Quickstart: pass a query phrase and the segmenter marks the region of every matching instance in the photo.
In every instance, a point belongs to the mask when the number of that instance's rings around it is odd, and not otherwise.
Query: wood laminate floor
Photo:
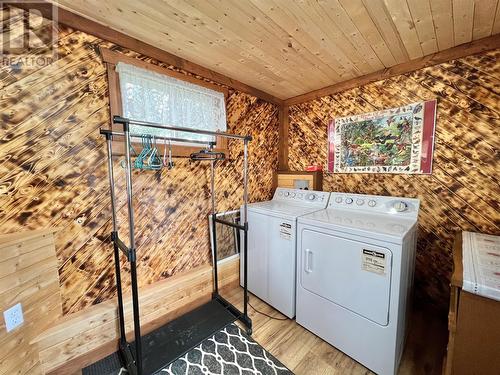
[[[327,343],[296,323],[295,320],[275,320],[258,313],[249,306],[249,314],[254,323],[253,338],[297,375],[334,374],[373,374],[372,372],[343,353]],[[446,321],[435,313],[432,309],[419,307],[414,309],[410,317],[410,329],[402,361],[399,370],[399,374],[441,374],[447,339],[447,332]],[[250,304],[258,310],[274,317],[283,318],[285,317],[255,296],[250,295]],[[232,303],[241,309],[243,300],[243,290],[239,288],[222,294]]]

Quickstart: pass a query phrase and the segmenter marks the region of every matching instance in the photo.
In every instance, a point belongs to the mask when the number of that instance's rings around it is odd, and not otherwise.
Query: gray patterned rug
[[[230,324],[172,363],[167,367],[156,374],[161,375],[203,375],[207,374],[228,375],[248,375],[252,374],[271,375],[285,375],[294,374],[274,357],[251,338],[244,333],[239,327],[234,324]]]
[[[163,369],[155,373],[155,375],[282,375],[294,375],[291,371],[250,337],[243,332],[236,324],[231,323],[195,347]],[[116,353],[83,370],[83,375],[126,375],[127,371],[120,367],[118,356]]]

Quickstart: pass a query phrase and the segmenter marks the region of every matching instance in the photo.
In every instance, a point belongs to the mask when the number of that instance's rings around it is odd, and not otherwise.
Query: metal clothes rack
[[[132,120],[119,116],[113,116],[113,122],[123,126],[123,133],[106,129],[100,129],[100,133],[106,137],[112,217],[112,227],[111,240],[113,244],[118,304],[120,337],[119,344],[119,351],[130,374],[135,375],[143,375],[143,359],[140,322],[137,274],[135,234],[134,227],[134,213],[132,201],[132,167],[130,151],[131,138],[137,136],[130,133],[130,124],[140,126],[220,137],[242,141],[244,145],[243,180],[244,189],[243,196],[243,224],[232,223],[218,218],[215,211],[215,191],[214,180],[216,160],[211,160],[211,177],[212,223],[214,287],[212,298],[220,304],[237,319],[245,325],[248,334],[252,334],[252,322],[248,315],[247,260],[248,234],[247,208],[248,200],[248,143],[252,138],[248,136],[179,127],[161,125],[149,122]],[[216,227],[215,223],[219,223],[233,227],[243,231],[244,263],[243,279],[244,289],[244,307],[242,312],[220,295],[218,283]],[[125,165],[129,236],[129,245],[127,246],[118,235],[116,211],[116,198],[114,186],[114,179],[112,155],[112,141],[114,136],[123,137],[125,145]],[[122,287],[119,254],[120,250],[125,254],[130,265],[135,343],[131,345],[126,338]],[[205,144],[212,149],[215,142],[196,141],[180,138],[155,136],[156,139],[177,142]]]

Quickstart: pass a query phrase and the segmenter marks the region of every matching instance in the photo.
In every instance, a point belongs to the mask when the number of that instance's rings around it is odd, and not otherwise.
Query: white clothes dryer
[[[404,345],[409,303],[413,283],[419,203],[418,199],[338,193],[331,193],[328,208],[298,218],[297,241],[297,304],[296,319],[298,323],[378,374],[393,374],[397,372]]]

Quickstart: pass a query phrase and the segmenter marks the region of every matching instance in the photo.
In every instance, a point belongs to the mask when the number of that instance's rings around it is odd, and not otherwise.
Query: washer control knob
[[[353,199],[349,197],[350,198],[347,198],[345,199],[345,203],[350,204],[354,203],[353,202]]]
[[[298,196],[299,199],[302,199],[303,197],[303,193],[299,193]]]
[[[337,196],[335,199],[335,202],[338,203],[342,203],[342,199],[343,200],[341,196]]]
[[[392,207],[397,212],[403,212],[407,210],[408,209],[408,205],[405,202],[401,201],[397,201],[399,202],[395,202]]]
[[[306,199],[309,201],[313,201],[316,200],[317,195],[313,193],[310,193],[306,195]]]
[[[291,195],[292,198],[295,198],[296,194],[297,193],[292,192]]]
[[[358,206],[362,206],[364,204],[364,200],[362,199],[358,199],[357,198],[356,203]]]
[[[284,193],[285,197],[288,197],[290,194],[291,193],[287,191]]]
[[[369,200],[368,202],[368,206],[373,207],[377,206],[376,205],[376,201],[372,199],[373,200]]]

